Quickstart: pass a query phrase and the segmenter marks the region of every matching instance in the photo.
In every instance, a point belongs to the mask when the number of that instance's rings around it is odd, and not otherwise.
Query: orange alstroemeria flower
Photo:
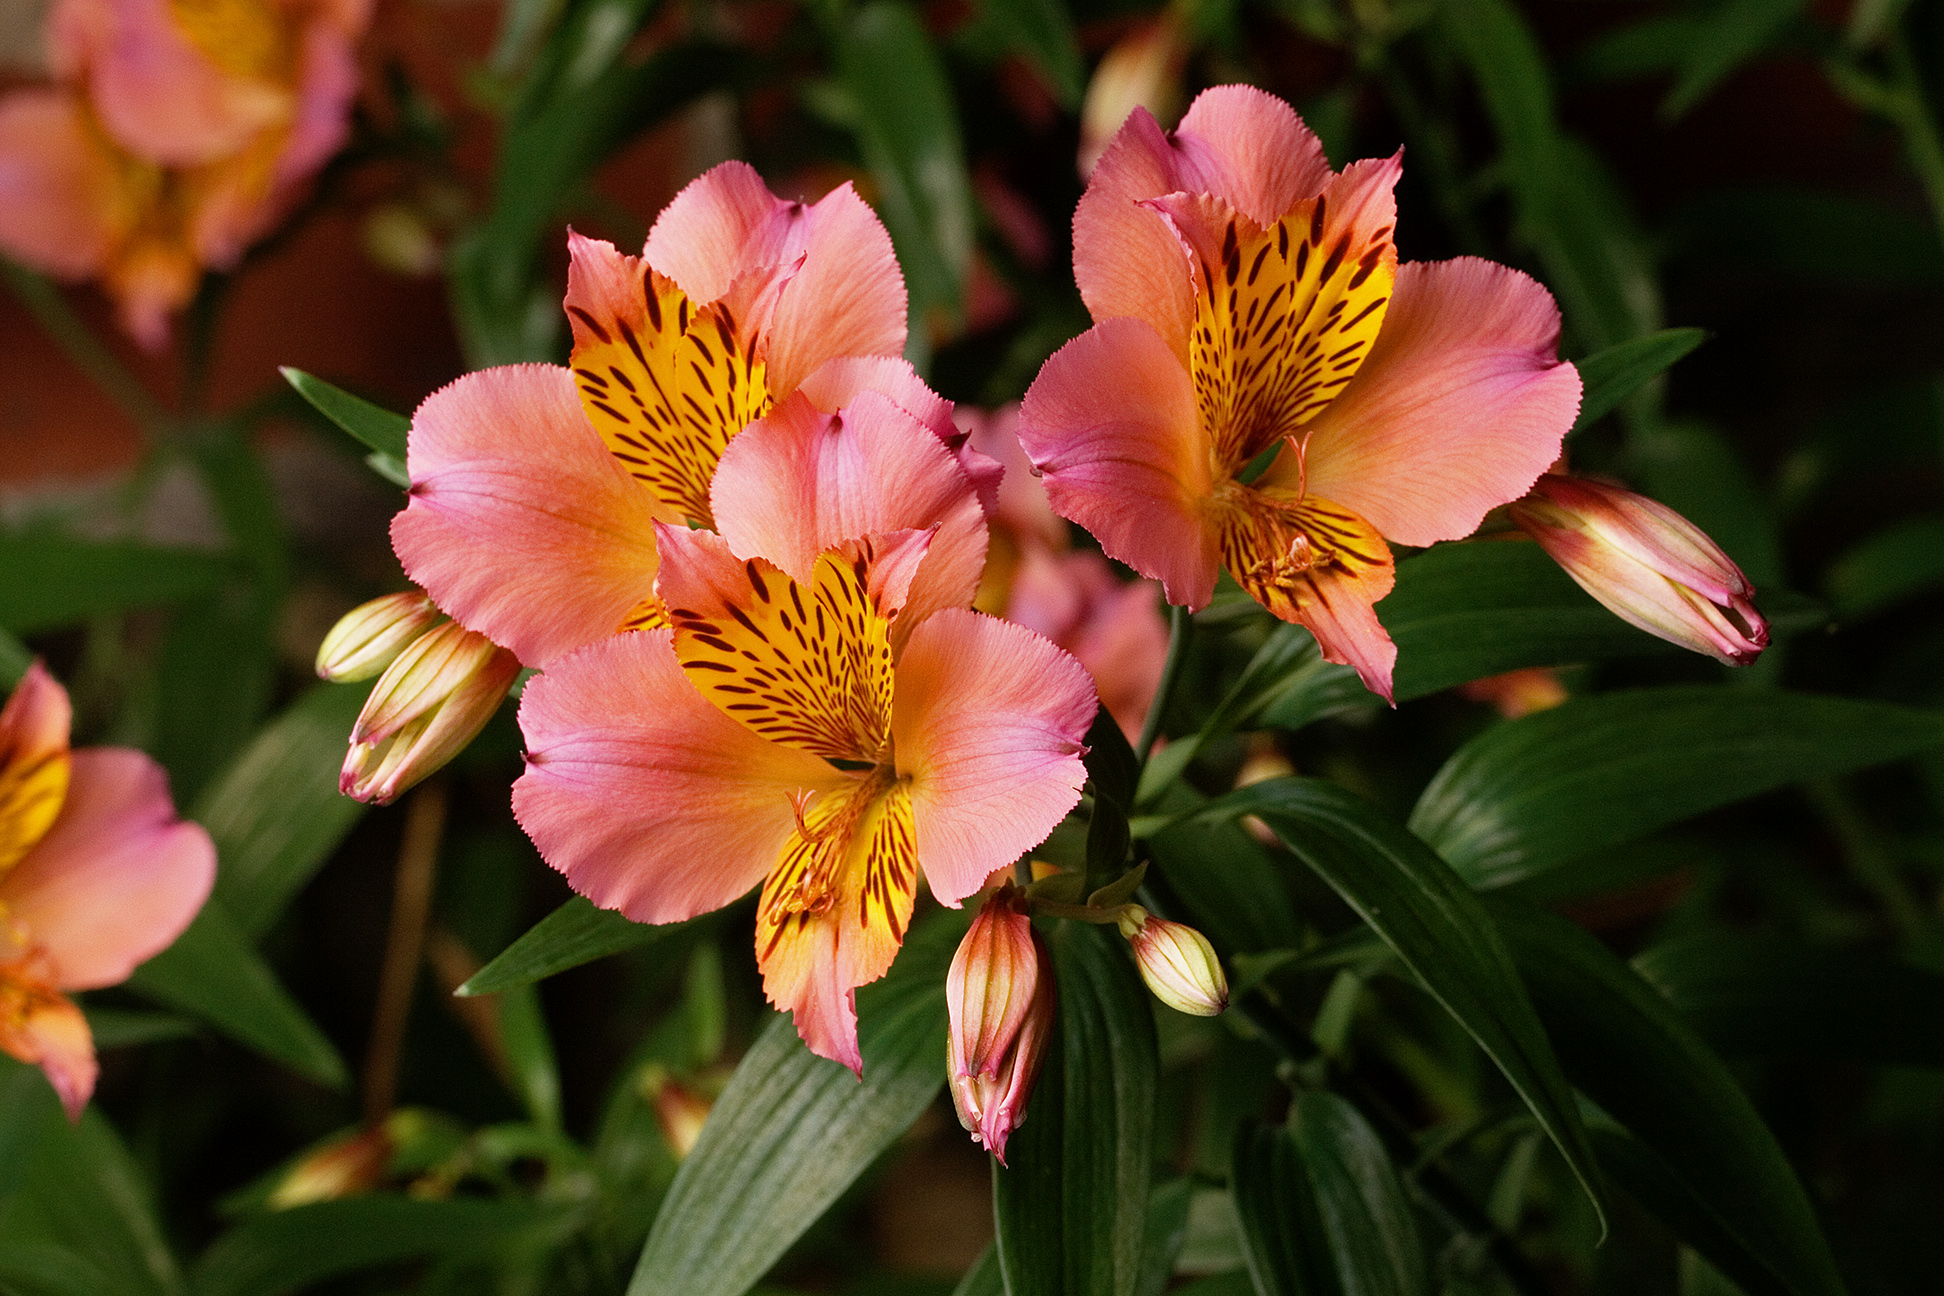
[[[21,91],[0,101],[0,250],[44,272],[70,279],[97,278],[117,302],[126,329],[150,350],[165,344],[170,315],[192,300],[204,268],[229,269],[290,210],[311,177],[344,142],[359,76],[353,48],[368,22],[373,0],[58,0],[47,20],[47,44],[57,87]]]
[[[93,1090],[97,1069],[88,1022],[66,992],[106,987],[124,981],[138,965],[172,943],[203,905],[215,880],[214,846],[201,826],[177,820],[163,771],[146,755],[124,748],[68,749],[71,710],[65,691],[36,663],[0,711],[0,1051],[43,1069],[71,1117],[77,1119]]]
[[[1491,509],[1520,497],[1555,458],[1579,407],[1579,376],[1555,357],[1560,314],[1547,291],[1520,272],[1476,258],[1400,265],[1393,241],[1399,158],[1364,160],[1333,172],[1318,141],[1282,100],[1246,86],[1205,91],[1172,133],[1137,109],[1101,157],[1074,218],[1075,279],[1097,324],[1050,358],[1024,399],[1018,432],[1059,513],[1091,530],[1108,554],[1163,582],[1170,601],[1198,610],[1210,602],[1221,567],[1277,617],[1309,627],[1328,661],[1352,663],[1369,689],[1389,698],[1396,649],[1373,610],[1395,581],[1389,540],[1418,547],[1469,535]]]

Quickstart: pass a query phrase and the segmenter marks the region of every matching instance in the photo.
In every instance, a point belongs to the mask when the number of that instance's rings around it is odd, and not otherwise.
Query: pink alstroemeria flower
[[[1226,86],[1199,95],[1177,130],[1164,133],[1146,111],[1133,112],[1099,162],[1074,218],[1075,277],[1097,325],[1051,357],[1024,400],[1019,432],[1058,512],[1092,531],[1108,554],[1163,582],[1170,601],[1197,609],[1210,602],[1220,566],[1278,617],[1308,626],[1328,660],[1353,664],[1368,687],[1389,698],[1395,649],[1372,609],[1395,580],[1386,538],[1415,547],[1468,535],[1491,509],[1521,496],[1554,459],[1579,407],[1579,375],[1554,357],[1560,316],[1548,292],[1520,272],[1476,258],[1398,265],[1393,239],[1399,158],[1362,161],[1333,173],[1317,140],[1283,101],[1250,87]],[[1271,466],[1250,481],[1246,470],[1274,450]]]
[[[724,905],[761,883],[755,945],[770,1002],[790,1012],[810,1049],[861,1071],[853,990],[885,973],[902,942],[922,871],[939,901],[956,906],[1048,833],[1080,798],[1083,739],[1097,705],[1090,680],[1073,658],[1026,629],[970,609],[987,543],[976,485],[935,433],[880,393],[864,391],[831,416],[798,397],[739,435],[723,454],[708,502],[720,534],[661,524],[658,587],[672,628],[609,636],[552,662],[526,688],[520,710],[529,766],[514,788],[514,812],[545,858],[595,903],[648,923],[674,922]]]
[[[848,184],[812,204],[780,200],[747,164],[729,161],[688,185],[657,219],[640,258],[621,255],[609,244],[572,235],[566,307],[576,338],[569,367],[516,364],[466,375],[428,398],[415,413],[408,446],[410,501],[391,526],[394,547],[406,571],[449,615],[535,666],[617,631],[665,625],[656,593],[656,525],[718,527],[710,490],[720,459],[746,426],[787,405],[805,416],[837,410],[862,390],[879,392],[946,442],[957,441],[949,403],[930,392],[901,358],[906,324],[904,284],[887,233]]]
[[[1169,630],[1160,611],[1161,589],[1155,581],[1121,581],[1098,551],[1071,549],[1068,525],[1052,510],[1044,485],[1034,473],[1016,434],[1018,405],[1010,405],[993,412],[960,411],[961,420],[970,426],[969,445],[1004,468],[990,516],[994,538],[976,605],[1038,632],[1074,655],[1095,679],[1102,703],[1132,743],[1139,734],[1165,665]]]
[[[47,273],[70,279],[99,278],[118,303],[125,328],[150,350],[166,343],[169,316],[193,298],[203,268],[228,269],[292,207],[312,175],[343,145],[358,78],[354,47],[369,21],[373,0],[59,0],[47,17],[47,45],[59,88],[25,90],[0,100],[0,249]]]
[[[177,819],[163,771],[144,754],[125,748],[68,749],[71,709],[64,689],[35,663],[0,711],[0,1051],[43,1069],[71,1118],[77,1120],[94,1088],[97,1068],[88,1022],[66,992],[111,986],[125,980],[138,965],[170,945],[200,909],[214,884],[216,852],[201,826]]]

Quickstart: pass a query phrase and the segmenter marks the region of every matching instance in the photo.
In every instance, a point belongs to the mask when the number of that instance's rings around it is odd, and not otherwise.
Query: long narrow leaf
[[[492,994],[538,981],[591,961],[656,941],[686,926],[682,924],[652,925],[636,923],[617,911],[600,909],[582,896],[573,897],[536,924],[456,991],[463,996]]]

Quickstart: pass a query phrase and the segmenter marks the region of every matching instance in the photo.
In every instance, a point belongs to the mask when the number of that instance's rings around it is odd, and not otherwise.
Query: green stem
[[[9,289],[75,365],[100,388],[153,440],[162,438],[174,424],[173,418],[141,383],[115,357],[69,307],[53,283],[11,261],[0,259]]]
[[[1192,614],[1183,606],[1170,606],[1170,638],[1162,675],[1151,703],[1135,748],[1135,756],[1144,763],[1160,734],[1164,716],[1170,705],[1183,670],[1193,627]]]
[[[1806,794],[1831,834],[1836,838],[1850,874],[1879,900],[1899,933],[1907,940],[1919,936],[1927,924],[1922,907],[1904,884],[1893,858],[1885,849],[1848,793],[1835,780],[1821,780],[1804,785]]]

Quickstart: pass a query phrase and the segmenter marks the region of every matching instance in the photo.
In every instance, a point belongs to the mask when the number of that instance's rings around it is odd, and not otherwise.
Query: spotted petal
[[[901,785],[884,788],[869,781],[848,792],[830,792],[813,805],[789,840],[763,890],[756,919],[756,950],[769,1000],[789,1013],[809,1049],[861,1073],[862,1061],[856,1034],[855,987],[877,979],[889,968],[901,944],[915,900],[917,866],[911,793]]]
[[[820,758],[781,744],[766,742],[703,698],[687,679],[672,650],[670,631],[616,635],[559,659],[527,684],[518,714],[528,753],[526,771],[513,787],[513,812],[547,861],[594,903],[651,924],[678,921],[720,907],[745,893],[768,873],[794,830],[794,806],[799,795],[847,787],[855,780]]]
[[[68,743],[72,712],[66,691],[35,661],[0,711],[0,878],[4,878],[47,833],[61,811],[69,790],[71,762]]]

